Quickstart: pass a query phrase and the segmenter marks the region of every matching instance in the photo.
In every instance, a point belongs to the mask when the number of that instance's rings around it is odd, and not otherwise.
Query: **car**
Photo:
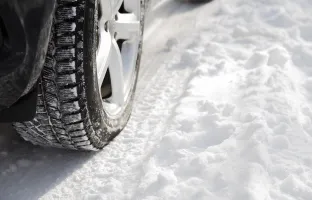
[[[0,5],[0,122],[12,122],[15,129],[25,140],[37,145],[78,150],[96,151],[102,149],[124,129],[131,114],[140,65],[146,1],[142,0],[12,0],[1,0]]]

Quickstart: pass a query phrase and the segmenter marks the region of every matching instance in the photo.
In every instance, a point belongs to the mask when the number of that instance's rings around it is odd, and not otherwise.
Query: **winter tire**
[[[38,86],[39,91],[37,105],[36,116],[32,121],[15,123],[14,126],[18,133],[26,140],[38,145],[79,150],[97,150],[101,149],[120,133],[125,126],[130,116],[139,69],[142,44],[144,17],[144,0],[58,0],[57,6],[51,31],[51,37],[44,67]]]

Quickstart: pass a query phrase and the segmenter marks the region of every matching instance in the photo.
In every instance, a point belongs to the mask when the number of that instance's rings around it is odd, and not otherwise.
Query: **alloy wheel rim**
[[[131,90],[134,84],[137,58],[141,36],[141,28],[140,19],[141,9],[140,0],[99,0],[98,19],[98,46],[96,56],[96,61],[98,77],[98,83],[103,101],[103,106],[106,113],[112,116],[118,115],[122,110],[131,92]]]

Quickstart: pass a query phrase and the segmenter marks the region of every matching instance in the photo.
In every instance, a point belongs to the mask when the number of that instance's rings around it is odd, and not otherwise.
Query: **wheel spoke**
[[[101,8],[100,7],[102,14],[102,18],[103,16],[104,20],[109,20],[113,18],[114,16],[114,15],[118,14],[119,8],[121,7],[123,0],[100,0],[100,4]]]
[[[109,32],[101,31],[100,35],[99,48],[97,52],[96,62],[97,64],[98,82],[100,86],[103,82],[108,67],[110,63],[111,52],[112,48],[112,38]]]
[[[131,13],[133,13],[138,17],[140,16],[140,1],[128,0],[124,0],[124,4],[125,10],[126,10]],[[138,19],[140,18],[136,18]]]
[[[113,15],[117,15],[120,8],[123,2],[123,0],[113,0]]]
[[[101,13],[100,24],[104,24],[105,22],[106,21],[111,19],[112,18],[114,13],[113,12],[114,7],[112,6],[114,6],[112,0],[100,0],[100,11]]]
[[[136,21],[136,16],[133,14],[121,14],[123,15],[119,15],[118,21],[115,22],[115,31],[117,34],[117,39],[120,39],[131,40],[135,38],[138,38],[140,34],[140,23],[137,19]]]
[[[123,65],[122,60],[121,53],[116,41],[114,39],[112,43],[111,54],[111,58],[110,56],[111,61],[109,67],[111,82],[112,91],[111,102],[116,104],[121,105],[124,103],[124,82]]]

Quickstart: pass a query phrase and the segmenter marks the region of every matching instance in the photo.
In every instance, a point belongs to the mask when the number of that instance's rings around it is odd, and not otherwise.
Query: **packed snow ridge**
[[[0,198],[17,200],[22,199],[52,199],[159,200],[312,200],[312,14],[312,0],[217,0],[211,3],[199,5],[189,5],[179,2],[166,0],[156,5],[152,28],[146,39],[141,76],[133,114],[125,131],[102,152],[89,157],[83,154],[84,160],[75,160],[76,154],[62,152],[57,156],[53,156],[52,150],[46,150],[53,160],[45,159],[49,168],[55,164],[58,170],[70,171],[70,173],[57,173],[51,169],[47,171],[53,175],[42,175],[44,183],[52,180],[53,184],[36,184],[36,192],[32,194],[33,186],[14,187],[10,177],[17,181],[16,173],[22,170],[21,181],[32,180],[28,175],[44,169],[38,163],[42,162],[42,151],[30,151],[37,156],[29,162],[24,157],[14,156],[17,150],[4,149],[0,154],[0,169],[7,168],[0,176]],[[81,165],[69,170],[73,163]]]

